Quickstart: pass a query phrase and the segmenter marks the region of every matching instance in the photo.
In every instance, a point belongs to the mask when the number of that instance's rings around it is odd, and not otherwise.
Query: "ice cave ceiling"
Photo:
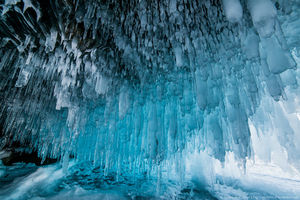
[[[132,0],[127,1],[103,0],[0,0],[0,113],[1,135],[0,148],[9,147],[16,141],[23,147],[36,150],[43,159],[48,157],[61,159],[66,166],[70,157],[80,160],[92,161],[96,166],[103,166],[106,171],[120,171],[129,169],[135,173],[149,172],[158,166],[165,166],[178,162],[176,168],[185,167],[178,161],[187,151],[202,150],[223,162],[226,152],[233,152],[237,159],[244,163],[245,159],[253,156],[249,119],[257,129],[266,130],[263,126],[269,120],[274,126],[282,123],[279,129],[280,145],[286,149],[290,161],[300,168],[300,145],[296,142],[297,130],[288,121],[283,111],[272,105],[288,101],[290,113],[299,113],[298,90],[300,51],[300,28],[295,22],[299,19],[300,0],[268,0],[158,0],[154,1]]]

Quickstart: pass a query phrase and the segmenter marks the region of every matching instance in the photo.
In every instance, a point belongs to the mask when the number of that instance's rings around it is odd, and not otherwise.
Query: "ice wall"
[[[253,157],[249,119],[263,136],[266,128],[278,127],[277,136],[281,147],[286,149],[290,161],[299,168],[299,129],[292,126],[284,111],[294,116],[299,115],[298,83],[299,79],[300,43],[299,1],[244,0],[164,1],[80,1],[55,1],[7,0],[0,4],[1,17],[0,24],[0,93],[1,97],[0,122],[3,130],[0,147],[9,146],[14,141],[37,150],[42,158],[50,157],[62,159],[63,167],[67,168],[70,157],[78,161],[92,161],[94,165],[104,167],[105,173],[114,172],[118,175],[124,172],[140,175],[145,174],[160,174],[163,170],[173,168],[183,179],[185,166],[182,160],[189,151],[206,151],[211,156],[223,162],[227,152],[233,152],[237,160],[245,167],[246,159]],[[274,112],[272,107],[266,105],[264,99],[268,99],[271,105],[280,105],[289,102],[283,110]],[[271,122],[264,127],[266,119]]]

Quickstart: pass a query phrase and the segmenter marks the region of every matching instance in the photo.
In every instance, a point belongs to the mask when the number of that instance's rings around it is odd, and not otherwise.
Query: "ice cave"
[[[157,199],[170,200],[300,200],[300,0],[0,0],[0,200],[88,200],[92,199],[107,200],[153,200]]]

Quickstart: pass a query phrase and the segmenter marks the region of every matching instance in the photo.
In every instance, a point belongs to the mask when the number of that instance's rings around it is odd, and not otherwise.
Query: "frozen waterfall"
[[[300,0],[158,0],[154,1],[138,0],[121,1],[111,0],[0,0],[0,159],[10,159],[12,153],[31,155],[35,153],[39,164],[58,161],[54,164],[38,167],[34,164],[15,163],[11,168],[0,161],[0,199],[69,198],[104,199],[139,199],[137,194],[143,193],[154,199],[201,199],[199,195],[207,199],[266,199],[300,199],[300,88],[298,84],[300,80]],[[86,196],[86,192],[104,185],[127,184],[125,189],[122,185],[109,191],[109,195],[96,191]],[[55,194],[50,193],[75,181],[82,180],[81,188]],[[35,194],[39,187],[47,195]],[[7,176],[14,169],[17,174]]]

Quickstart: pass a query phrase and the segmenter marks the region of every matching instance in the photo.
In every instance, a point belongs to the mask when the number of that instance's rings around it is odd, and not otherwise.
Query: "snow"
[[[226,18],[227,16],[228,21],[233,22],[240,22],[242,19],[243,13],[243,9],[239,0],[223,0],[224,7]]]
[[[251,14],[253,23],[259,33],[262,37],[269,37],[274,31],[275,23],[275,19],[277,15],[276,9],[274,5],[271,1],[272,0],[248,0],[248,7]]]

